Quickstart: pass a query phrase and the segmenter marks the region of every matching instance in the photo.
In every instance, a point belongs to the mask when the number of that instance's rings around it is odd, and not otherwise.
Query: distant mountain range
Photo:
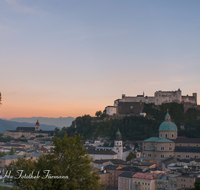
[[[0,133],[2,133],[7,130],[14,130],[18,127],[34,127],[38,119],[39,121],[41,130],[54,130],[56,127],[61,128],[65,126],[65,127],[69,127],[71,124],[74,119],[75,121],[75,118],[71,117],[50,118],[42,117],[32,117],[30,118],[13,118],[9,120],[4,119],[0,119]]]

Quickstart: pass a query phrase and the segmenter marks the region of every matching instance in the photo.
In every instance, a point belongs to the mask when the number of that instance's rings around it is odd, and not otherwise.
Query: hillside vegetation
[[[115,134],[118,129],[118,127],[122,135],[123,140],[143,140],[149,137],[154,136],[158,136],[158,130],[159,126],[164,120],[168,108],[169,109],[169,113],[173,122],[177,125],[178,129],[178,135],[183,136],[196,138],[200,138],[200,120],[197,119],[198,116],[200,116],[200,111],[195,109],[188,109],[187,113],[184,113],[183,109],[181,104],[173,103],[167,103],[169,104],[164,104],[160,106],[155,106],[152,104],[146,104],[144,108],[144,112],[146,112],[149,117],[135,116],[127,116],[122,119],[101,120],[101,122],[94,122],[92,117],[88,115],[85,115],[81,117],[77,117],[70,127],[66,128],[62,128],[62,130],[56,129],[56,136],[63,137],[66,132],[70,136],[76,133],[83,135],[84,139],[94,139],[98,137],[109,137],[112,141],[115,137]],[[180,129],[180,124],[183,124],[185,128],[184,130]]]

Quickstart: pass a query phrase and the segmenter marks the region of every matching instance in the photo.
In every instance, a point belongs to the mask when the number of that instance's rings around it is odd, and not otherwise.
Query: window
[[[182,157],[180,156],[182,155],[177,155],[178,158]]]
[[[165,134],[166,139],[167,138],[167,134]]]
[[[147,185],[147,183],[144,184]]]
[[[125,180],[123,180],[123,183],[125,183]]]
[[[169,150],[172,150],[172,147],[169,147]]]
[[[162,137],[162,134],[159,136]]]
[[[164,155],[161,155],[161,158],[164,158]]]
[[[195,156],[195,158],[198,158],[198,156]]]
[[[161,147],[161,150],[164,150],[164,147]]]
[[[125,185],[122,186],[125,187]]]
[[[156,158],[156,153],[155,156]]]
[[[172,134],[172,139],[174,136],[174,134]]]
[[[129,187],[127,184],[127,189]]]
[[[151,154],[148,154],[148,157],[151,157]]]
[[[187,155],[186,154],[186,158],[189,158],[191,156]]]
[[[150,186],[150,183],[148,183],[148,186]]]
[[[189,144],[188,146],[190,146]]]

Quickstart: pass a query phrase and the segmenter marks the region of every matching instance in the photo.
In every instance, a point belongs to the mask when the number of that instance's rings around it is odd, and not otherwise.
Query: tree
[[[25,158],[19,158],[16,163],[13,162],[8,166],[6,171],[11,171],[13,178],[12,180],[16,186],[23,190],[27,189],[34,190],[63,190],[61,189],[70,190],[85,190],[89,189],[94,190],[101,190],[100,186],[98,182],[99,177],[97,176],[97,172],[90,169],[90,164],[92,160],[87,156],[87,150],[83,147],[81,142],[82,138],[80,135],[67,138],[67,134],[61,140],[59,137],[55,137],[53,140],[55,147],[52,152],[46,155],[40,156],[37,162],[32,159]],[[22,174],[18,171],[23,171],[22,176],[31,174],[36,179],[24,179],[19,175]]]
[[[14,155],[15,153],[14,154],[14,150],[15,149],[11,148],[9,155]]]
[[[100,110],[101,111],[98,111],[94,114],[98,117],[100,117],[102,115],[102,111]]]
[[[130,161],[135,158],[136,158],[136,155],[132,152],[131,151],[127,157],[126,156],[126,161]]]
[[[6,155],[6,153],[4,152],[0,152],[0,157],[2,157]]]
[[[200,190],[200,183],[199,182],[195,182],[194,185],[195,187],[190,190]]]

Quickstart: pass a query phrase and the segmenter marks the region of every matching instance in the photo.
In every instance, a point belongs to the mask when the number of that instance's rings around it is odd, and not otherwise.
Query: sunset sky
[[[70,116],[75,117],[87,114],[94,115],[96,111],[102,110],[109,105],[113,105],[115,99],[121,98],[122,93],[131,96],[135,96],[144,92],[146,96],[153,96],[155,91],[159,90],[168,91],[181,89],[183,95],[191,95],[196,91],[198,95],[198,104],[200,104],[200,0],[194,0],[141,0],[37,0],[0,0],[0,91],[2,95],[2,105],[0,109],[0,118],[4,118],[41,116],[46,117],[65,117]]]

